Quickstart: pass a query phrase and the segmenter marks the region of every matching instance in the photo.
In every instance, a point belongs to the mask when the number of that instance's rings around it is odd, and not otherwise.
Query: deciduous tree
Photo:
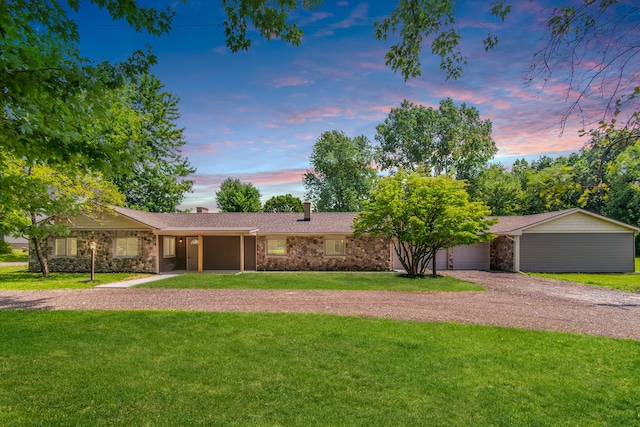
[[[235,179],[228,177],[221,185],[220,189],[216,194],[216,203],[221,212],[257,212],[261,211],[260,194],[259,190],[250,183],[241,183],[239,179]]]
[[[317,140],[310,158],[312,168],[304,176],[304,185],[306,189],[306,196],[314,205],[315,210],[321,212],[355,212],[360,210],[363,202],[367,199],[375,181],[377,172],[373,165],[373,153],[370,141],[364,136],[350,138],[343,133],[335,130],[324,132]]]
[[[414,104],[406,100],[397,108],[392,109],[387,119],[376,127],[377,131],[376,139],[379,144],[376,148],[376,159],[383,170],[425,170],[434,175],[445,174],[454,174],[457,179],[468,179],[482,169],[497,152],[495,141],[491,138],[492,124],[490,120],[481,120],[477,109],[463,104],[458,108],[451,99],[441,100],[439,110]]]
[[[127,61],[120,63],[96,62],[82,56],[79,50],[79,34],[77,25],[68,15],[67,8],[77,11],[81,3],[75,0],[59,1],[55,0],[39,1],[18,0],[6,2],[0,8],[0,86],[0,132],[3,136],[0,142],[0,148],[15,158],[22,158],[34,164],[65,165],[72,163],[77,167],[107,173],[126,166],[130,147],[117,138],[97,138],[88,130],[96,123],[106,123],[109,119],[110,92],[115,88],[121,87],[127,79],[146,71],[155,59],[149,52],[135,51]],[[133,1],[110,0],[92,0],[94,4],[104,9],[115,19],[123,18],[136,29],[158,34],[167,31],[173,12],[139,7]]]
[[[31,165],[24,160],[10,157],[5,154],[0,156],[0,174],[7,185],[15,191],[0,194],[0,220],[1,228],[13,234],[27,237],[32,243],[44,277],[49,277],[48,261],[43,252],[41,244],[47,237],[56,235],[61,236],[68,234],[68,226],[76,215],[81,213],[92,218],[97,218],[103,213],[110,210],[109,205],[121,205],[124,199],[115,185],[104,179],[99,174],[77,171],[74,175],[68,171],[62,172],[49,166]]]
[[[303,212],[303,204],[301,200],[297,197],[295,197],[290,194],[280,195],[271,197],[270,199],[266,201],[263,207],[263,212]]]
[[[182,156],[180,149],[185,145],[184,129],[177,127],[176,122],[180,116],[178,106],[179,98],[167,91],[155,76],[146,74],[126,87],[123,94],[125,103],[139,116],[139,149],[133,154],[135,158],[133,168],[115,176],[112,180],[126,197],[125,205],[130,208],[153,212],[175,212],[178,206],[183,200],[186,192],[191,191],[194,181],[185,178],[195,172],[188,159]]]
[[[438,250],[461,245],[466,245],[489,240],[495,237],[487,230],[497,221],[485,218],[490,212],[486,205],[480,202],[470,202],[464,188],[465,184],[446,175],[428,177],[415,172],[407,173],[402,170],[393,175],[381,178],[377,183],[372,193],[371,199],[354,221],[354,235],[366,234],[391,240],[395,251],[408,275],[413,278],[423,276],[429,262],[433,262],[432,275],[436,276],[435,259]]]
[[[481,172],[475,179],[471,180],[468,190],[471,200],[485,203],[491,210],[492,215],[500,216],[521,214],[522,209],[523,193],[520,182],[516,176],[510,172],[501,164],[492,164]]]
[[[640,226],[640,140],[635,144],[629,147],[616,158],[609,169],[607,178],[610,183],[611,191],[610,197],[605,209],[605,214],[620,221],[636,226]],[[640,239],[636,238],[636,253],[640,255]]]

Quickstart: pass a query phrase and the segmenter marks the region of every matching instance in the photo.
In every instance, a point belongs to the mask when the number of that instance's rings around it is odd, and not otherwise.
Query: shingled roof
[[[114,207],[117,213],[156,230],[164,233],[191,232],[251,232],[255,234],[353,234],[353,222],[358,213],[352,212],[313,212],[310,221],[304,221],[303,213],[150,213],[119,207]],[[579,212],[636,230],[638,228],[577,208],[524,216],[495,216],[500,221],[490,228],[491,232],[500,235],[508,235],[519,234],[525,229],[553,219]]]
[[[352,234],[353,221],[357,214],[353,212],[313,212],[310,221],[304,221],[303,213],[150,213],[119,207],[114,207],[117,213],[141,223],[159,231],[255,231],[259,234]]]

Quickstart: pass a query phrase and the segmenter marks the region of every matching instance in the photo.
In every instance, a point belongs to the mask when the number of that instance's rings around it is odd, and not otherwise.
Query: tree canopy
[[[191,191],[194,181],[185,178],[195,172],[188,159],[182,156],[180,150],[186,143],[184,136],[184,129],[177,127],[176,122],[180,116],[178,106],[179,98],[167,91],[155,76],[146,74],[136,81],[129,84],[124,90],[124,103],[139,115],[140,141],[138,150],[132,153],[135,157],[133,168],[114,177],[113,181],[125,196],[125,206],[135,209],[153,212],[175,212],[179,204],[183,201],[185,193]]]
[[[438,109],[416,105],[404,99],[399,108],[393,108],[383,123],[377,126],[376,140],[380,143],[376,148],[376,159],[382,170],[424,170],[434,175],[445,174],[453,174],[459,179],[468,179],[482,169],[497,152],[495,141],[491,138],[492,124],[490,120],[481,120],[477,109],[463,104],[458,108],[451,99],[447,98],[441,101]]]
[[[33,165],[21,159],[17,159],[4,155],[0,155],[0,176],[13,191],[0,193],[0,229],[29,238],[33,244],[43,275],[48,278],[47,260],[42,251],[41,244],[42,240],[51,235],[68,235],[68,227],[74,218],[81,213],[92,218],[97,218],[104,212],[110,210],[109,205],[121,205],[124,199],[115,185],[104,179],[98,174],[78,171],[74,174],[67,171],[62,172],[49,166]]]
[[[257,212],[261,211],[260,194],[259,190],[250,183],[241,183],[239,179],[234,179],[229,176],[221,185],[220,189],[216,194],[216,202],[218,207],[221,212]]]
[[[471,200],[484,202],[490,209],[492,215],[500,216],[513,215],[518,215],[522,210],[522,205],[524,194],[520,182],[516,176],[508,172],[504,166],[500,164],[493,164],[481,171],[476,178],[470,181],[470,185],[468,190]]]
[[[108,124],[111,90],[121,86],[129,79],[145,72],[156,59],[148,51],[136,50],[127,61],[120,63],[96,62],[81,56],[78,45],[79,37],[77,25],[67,14],[67,8],[76,12],[81,4],[77,0],[57,1],[36,1],[18,0],[3,3],[0,13],[0,52],[0,85],[0,131],[3,136],[0,147],[16,158],[22,158],[33,164],[68,165],[107,173],[126,165],[132,147],[126,143],[126,139],[108,138],[89,131],[98,123]],[[144,30],[152,34],[159,34],[168,31],[173,12],[139,7],[135,2],[114,0],[91,0],[94,4],[104,9],[115,19],[123,18],[138,31]]]
[[[375,181],[377,172],[373,166],[373,152],[370,141],[364,136],[350,138],[341,131],[324,131],[315,143],[310,159],[312,168],[304,176],[304,184],[306,191],[306,196],[314,205],[314,209],[319,212],[355,212],[360,210],[364,201],[368,198],[371,189]]]
[[[274,196],[269,199],[264,203],[263,210],[265,212],[303,212],[303,204],[301,200],[297,197],[295,197],[290,194]]]
[[[395,251],[409,277],[422,277],[430,261],[433,263],[432,275],[436,276],[435,259],[438,250],[455,246],[472,244],[491,240],[494,236],[488,232],[489,227],[497,221],[485,218],[491,212],[482,202],[469,202],[464,182],[454,179],[447,175],[428,177],[416,172],[407,173],[402,169],[393,175],[380,178],[373,190],[370,201],[366,202],[363,210],[354,221],[354,235],[369,234],[376,237],[392,240]]]

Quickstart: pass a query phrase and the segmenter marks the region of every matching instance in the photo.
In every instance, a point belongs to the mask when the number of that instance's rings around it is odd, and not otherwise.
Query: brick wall
[[[287,255],[277,256],[266,256],[266,236],[258,236],[256,244],[257,248],[257,270],[277,270],[300,271],[308,270],[319,271],[390,271],[392,266],[390,243],[384,240],[361,236],[359,237],[345,236],[345,256],[324,256],[324,236],[286,236],[286,245]]]
[[[95,272],[127,272],[156,273],[157,265],[157,255],[156,238],[151,231],[72,231],[67,237],[77,237],[77,257],[55,257],[54,252],[55,237],[47,239],[43,246],[43,254],[47,259],[50,272],[91,272],[91,251],[88,244],[92,241],[96,242]],[[134,257],[115,257],[115,237],[138,237],[138,255]],[[30,243],[29,254],[29,271],[40,271],[41,269],[32,243]]]

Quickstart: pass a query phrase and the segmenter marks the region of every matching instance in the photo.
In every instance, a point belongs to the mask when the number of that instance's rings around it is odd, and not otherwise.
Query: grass
[[[14,249],[12,253],[6,254],[0,254],[0,262],[27,262],[28,260],[28,252],[23,251]]]
[[[187,274],[136,286],[150,288],[169,288],[230,289],[234,288],[251,289],[284,289],[307,290],[374,290],[399,291],[482,291],[484,287],[447,276],[439,276],[435,278],[427,277],[420,279],[409,279],[394,273],[367,273],[303,272],[259,272],[233,275],[229,274]]]
[[[64,289],[83,289],[92,288],[97,285],[121,281],[141,277],[148,276],[135,273],[96,273],[94,282],[90,282],[90,273],[51,273],[51,277],[47,279],[43,279],[41,273],[32,273],[27,271],[24,266],[11,266],[9,267],[0,267],[0,289],[5,290],[41,290]]]
[[[636,273],[616,274],[579,273],[558,273],[554,274],[546,273],[528,273],[532,276],[543,277],[567,281],[605,288],[614,289],[633,292],[640,293],[640,258],[635,258],[635,267]]]
[[[436,324],[311,314],[266,314],[244,313],[65,311],[0,311],[0,425],[154,425],[161,426],[228,425],[362,425],[506,425],[531,426],[640,425],[640,341],[449,323]]]

